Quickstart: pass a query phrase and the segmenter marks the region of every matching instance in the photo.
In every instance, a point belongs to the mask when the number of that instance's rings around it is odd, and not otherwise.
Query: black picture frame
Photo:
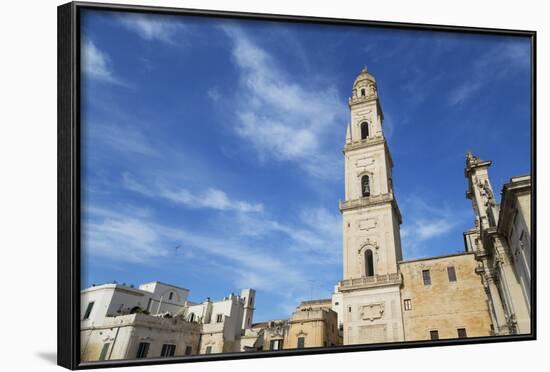
[[[351,19],[322,18],[306,16],[299,16],[160,7],[80,2],[71,2],[58,7],[58,193],[58,251],[58,318],[57,353],[59,365],[69,369],[81,369],[146,365],[283,356],[425,347],[533,340],[537,339],[536,256],[536,64],[536,31],[482,28]],[[80,185],[80,12],[84,9],[106,10],[114,12],[125,11],[177,15],[183,15],[323,24],[369,26],[384,28],[478,34],[486,34],[529,37],[531,41],[531,165],[532,189],[531,207],[533,260],[532,277],[531,334],[460,339],[443,339],[435,341],[413,341],[363,345],[349,345],[326,348],[315,348],[273,351],[258,353],[229,353],[167,358],[154,358],[130,360],[117,360],[80,363],[80,237],[81,232],[80,217],[81,208]]]

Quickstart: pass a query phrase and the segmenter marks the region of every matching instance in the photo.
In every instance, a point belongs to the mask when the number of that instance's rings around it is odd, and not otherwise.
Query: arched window
[[[369,134],[368,125],[368,124],[369,123],[365,122],[361,124],[361,139],[363,140],[367,138]]]
[[[189,322],[193,322],[195,319],[195,315],[194,313],[190,313],[188,317]]]
[[[365,275],[368,277],[374,276],[374,270],[373,255],[372,250],[368,249],[364,252],[365,258]]]
[[[370,180],[368,175],[364,175],[361,179],[361,187],[362,195],[363,197],[367,197],[370,196]]]
[[[172,300],[173,298],[173,292],[170,292],[169,295],[169,300]]]
[[[363,98],[366,94],[366,93],[365,89],[361,89],[361,95]]]

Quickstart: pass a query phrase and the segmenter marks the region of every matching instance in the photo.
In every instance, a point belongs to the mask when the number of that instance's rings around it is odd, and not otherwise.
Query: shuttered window
[[[455,282],[457,281],[455,268],[454,266],[451,266],[447,267],[447,270],[449,282]]]
[[[109,349],[110,345],[110,343],[105,343],[102,348],[99,358],[99,360],[105,360],[107,356],[107,353]]]
[[[176,345],[170,344],[163,344],[161,352],[161,357],[170,357],[174,356],[175,353]]]
[[[146,358],[147,356],[150,344],[142,342],[142,343],[139,344],[138,349],[136,356],[136,358]]]
[[[430,270],[423,270],[422,272],[422,276],[424,285],[431,285],[431,281]]]
[[[95,302],[93,301],[91,302],[89,302],[84,315],[83,320],[89,319],[90,316]]]

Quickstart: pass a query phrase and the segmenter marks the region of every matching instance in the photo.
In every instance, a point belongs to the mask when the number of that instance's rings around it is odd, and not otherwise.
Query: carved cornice
[[[352,151],[353,150],[360,149],[368,147],[385,143],[385,140],[383,136],[379,135],[379,136],[372,137],[368,137],[367,139],[355,141],[346,144],[344,148],[344,152]]]
[[[373,92],[375,93],[367,96],[363,96],[351,97],[348,100],[348,105],[350,108],[354,105],[362,103],[366,103],[368,102],[375,101],[379,98],[376,92]]]
[[[400,273],[391,273],[393,274],[377,275],[366,277],[347,279],[340,281],[338,285],[341,292],[377,287],[397,285],[401,286],[402,280]]]
[[[349,200],[339,202],[339,208],[341,212],[362,208],[380,205],[390,203],[394,209],[398,217],[398,221],[401,225],[402,219],[401,214],[396,201],[394,197],[393,192],[388,193],[365,197]]]

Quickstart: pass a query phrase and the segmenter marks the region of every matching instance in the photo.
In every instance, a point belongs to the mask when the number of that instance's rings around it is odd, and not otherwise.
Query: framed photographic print
[[[58,7],[58,364],[74,369],[186,362],[525,340],[536,339],[535,155],[535,32],[356,20],[73,2]]]

